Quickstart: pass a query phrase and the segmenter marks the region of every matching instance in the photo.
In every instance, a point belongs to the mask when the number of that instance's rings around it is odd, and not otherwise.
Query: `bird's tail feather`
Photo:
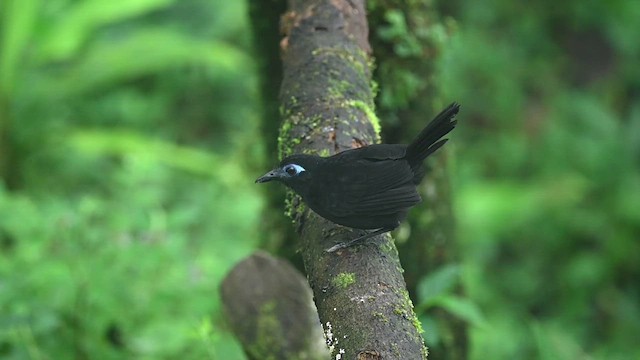
[[[405,157],[410,163],[418,164],[422,162],[426,157],[430,155],[443,145],[449,139],[440,139],[454,129],[457,122],[454,118],[458,112],[460,107],[458,103],[454,102],[445,109],[439,114],[426,126],[409,146],[408,146]]]

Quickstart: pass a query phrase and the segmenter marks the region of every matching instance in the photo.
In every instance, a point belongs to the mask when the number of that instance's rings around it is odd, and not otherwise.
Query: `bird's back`
[[[320,215],[336,223],[354,228],[367,229],[395,226],[404,219],[409,208],[421,201],[414,184],[415,172],[404,157],[407,146],[383,144],[346,151],[325,159],[322,164],[316,171],[313,185],[304,201]]]

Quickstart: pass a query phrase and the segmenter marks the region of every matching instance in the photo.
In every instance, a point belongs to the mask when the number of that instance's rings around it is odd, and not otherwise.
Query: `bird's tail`
[[[409,146],[406,151],[405,158],[411,163],[417,165],[421,164],[423,160],[445,144],[448,139],[441,139],[454,128],[457,122],[454,118],[461,106],[455,102],[451,104],[439,114],[426,126]]]

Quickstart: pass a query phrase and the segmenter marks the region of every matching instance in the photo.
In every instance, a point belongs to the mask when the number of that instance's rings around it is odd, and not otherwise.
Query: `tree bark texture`
[[[363,0],[290,0],[287,13],[283,17],[283,28],[285,36],[280,43],[283,59],[284,76],[280,96],[283,120],[279,137],[279,148],[281,157],[295,153],[315,153],[326,156],[348,149],[372,144],[378,142],[378,121],[374,113],[373,96],[371,87],[368,28]],[[301,253],[330,350],[332,359],[426,359],[427,352],[422,340],[420,325],[415,315],[403,278],[397,251],[389,234],[378,236],[365,244],[330,253],[324,251],[332,245],[359,236],[362,232],[342,227],[321,218],[311,211],[296,197],[290,194],[287,208],[301,237]]]
[[[385,125],[384,135],[386,142],[399,143],[410,141],[443,106],[456,99],[441,100],[435,73],[435,64],[446,40],[448,30],[441,22],[431,1],[380,0],[369,4],[369,17],[376,30],[371,38],[378,67],[374,76],[382,88],[378,101],[380,115],[390,123]],[[405,266],[405,278],[411,298],[416,299],[420,280],[446,265],[454,264],[458,259],[458,252],[454,229],[455,221],[453,213],[449,172],[449,156],[451,149],[450,143],[432,156],[427,163],[430,170],[419,188],[424,201],[419,210],[411,212],[408,221],[403,227],[409,235],[407,239],[399,244],[401,259]],[[432,318],[438,329],[427,329],[425,333],[431,356],[437,359],[467,359],[467,336],[466,323],[446,312],[439,309],[430,309],[426,315]],[[438,343],[429,343],[429,331],[438,331]],[[456,292],[463,293],[459,284]]]

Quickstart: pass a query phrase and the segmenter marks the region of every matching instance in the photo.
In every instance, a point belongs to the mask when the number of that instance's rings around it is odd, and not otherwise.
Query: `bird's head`
[[[311,178],[312,174],[319,164],[322,158],[312,155],[299,154],[290,156],[282,160],[277,168],[270,171],[264,175],[255,180],[256,183],[262,183],[275,180],[283,183],[297,192],[302,195],[305,186]]]

